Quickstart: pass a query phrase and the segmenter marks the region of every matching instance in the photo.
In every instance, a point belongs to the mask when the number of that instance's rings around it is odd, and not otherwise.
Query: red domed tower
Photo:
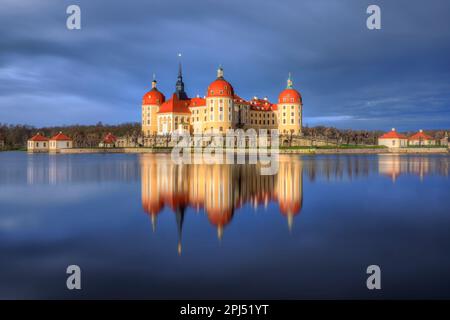
[[[279,94],[278,101],[278,110],[279,128],[280,134],[288,134],[301,135],[302,131],[302,99],[301,95],[297,90],[293,88],[293,82],[290,73],[287,82],[287,87]]]
[[[161,104],[165,102],[165,98],[164,94],[159,91],[156,86],[157,82],[154,78],[152,84],[152,89],[146,93],[143,97],[142,102],[142,132],[144,136],[148,136],[157,133],[157,113]]]
[[[234,94],[234,90],[231,84],[224,79],[224,75],[223,68],[220,66],[217,71],[217,78],[208,87],[206,95],[207,125],[205,128],[208,131],[212,130],[225,133],[227,129],[232,129],[237,118],[234,113],[233,102]]]

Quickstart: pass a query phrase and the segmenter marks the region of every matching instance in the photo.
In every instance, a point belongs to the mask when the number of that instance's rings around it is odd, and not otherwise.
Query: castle
[[[188,132],[192,134],[200,134],[209,132],[224,133],[229,129],[253,129],[257,130],[264,129],[277,129],[280,134],[301,135],[302,131],[302,95],[293,88],[293,82],[290,75],[287,81],[287,87],[279,94],[278,103],[272,103],[266,98],[260,99],[256,97],[248,101],[238,96],[235,92],[233,87],[224,77],[224,70],[220,66],[217,71],[217,77],[208,87],[204,98],[199,97],[189,98],[185,91],[184,86],[181,63],[180,62],[175,91],[167,101],[164,94],[158,90],[156,80],[152,80],[152,89],[143,96],[142,103],[142,130],[143,136],[166,135],[176,132]]]

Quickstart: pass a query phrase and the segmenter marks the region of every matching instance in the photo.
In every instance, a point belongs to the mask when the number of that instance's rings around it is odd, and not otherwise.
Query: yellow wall
[[[49,142],[47,141],[33,141],[29,140],[27,143],[27,150],[30,152],[47,152],[49,149]]]
[[[147,136],[155,134],[158,132],[157,113],[159,110],[159,106],[157,105],[142,105],[142,132],[144,136]]]
[[[378,145],[382,145],[390,148],[394,148],[407,147],[408,141],[407,139],[401,139],[395,138],[385,139],[379,138],[378,141]]]
[[[278,114],[279,126],[278,126],[280,134],[288,134],[292,133],[296,135],[301,134],[302,130],[302,108],[301,104],[289,103],[278,104]]]

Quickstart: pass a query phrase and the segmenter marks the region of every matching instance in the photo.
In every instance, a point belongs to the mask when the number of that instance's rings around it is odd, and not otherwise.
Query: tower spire
[[[288,77],[287,84],[287,88],[289,89],[293,88],[293,83],[291,75],[291,72],[289,72]]]
[[[223,79],[224,77],[224,71],[222,65],[223,64],[220,64],[217,71],[217,78],[219,79]]]
[[[152,88],[152,89],[156,89],[156,83],[157,85],[156,77],[155,73],[153,73]]]
[[[184,100],[188,99],[187,95],[184,90],[184,85],[182,73],[182,66],[181,61],[179,61],[178,68],[178,75],[176,85],[176,92],[175,92],[177,96],[180,100]],[[181,57],[181,53],[179,53],[178,55],[179,59]]]

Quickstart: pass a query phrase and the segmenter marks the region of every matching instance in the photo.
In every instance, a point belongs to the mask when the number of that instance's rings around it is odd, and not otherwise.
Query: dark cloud
[[[224,64],[226,78],[232,82],[237,93],[244,97],[267,96],[273,101],[285,85],[286,73],[293,72],[296,87],[303,93],[305,124],[323,124],[344,127],[385,129],[394,126],[403,129],[450,127],[450,16],[450,2],[437,0],[426,3],[422,1],[279,1],[273,2],[251,1],[137,1],[21,1],[5,0],[0,15],[0,122],[42,125],[81,123],[139,121],[141,97],[149,87],[152,73],[156,73],[160,88],[167,96],[173,91],[177,65],[177,53],[182,51],[186,85],[189,95],[204,94],[208,83],[214,79],[217,65]],[[70,4],[80,4],[82,11],[82,30],[70,31],[65,28],[66,8]],[[379,4],[382,10],[382,31],[369,31],[365,26],[367,5]]]

